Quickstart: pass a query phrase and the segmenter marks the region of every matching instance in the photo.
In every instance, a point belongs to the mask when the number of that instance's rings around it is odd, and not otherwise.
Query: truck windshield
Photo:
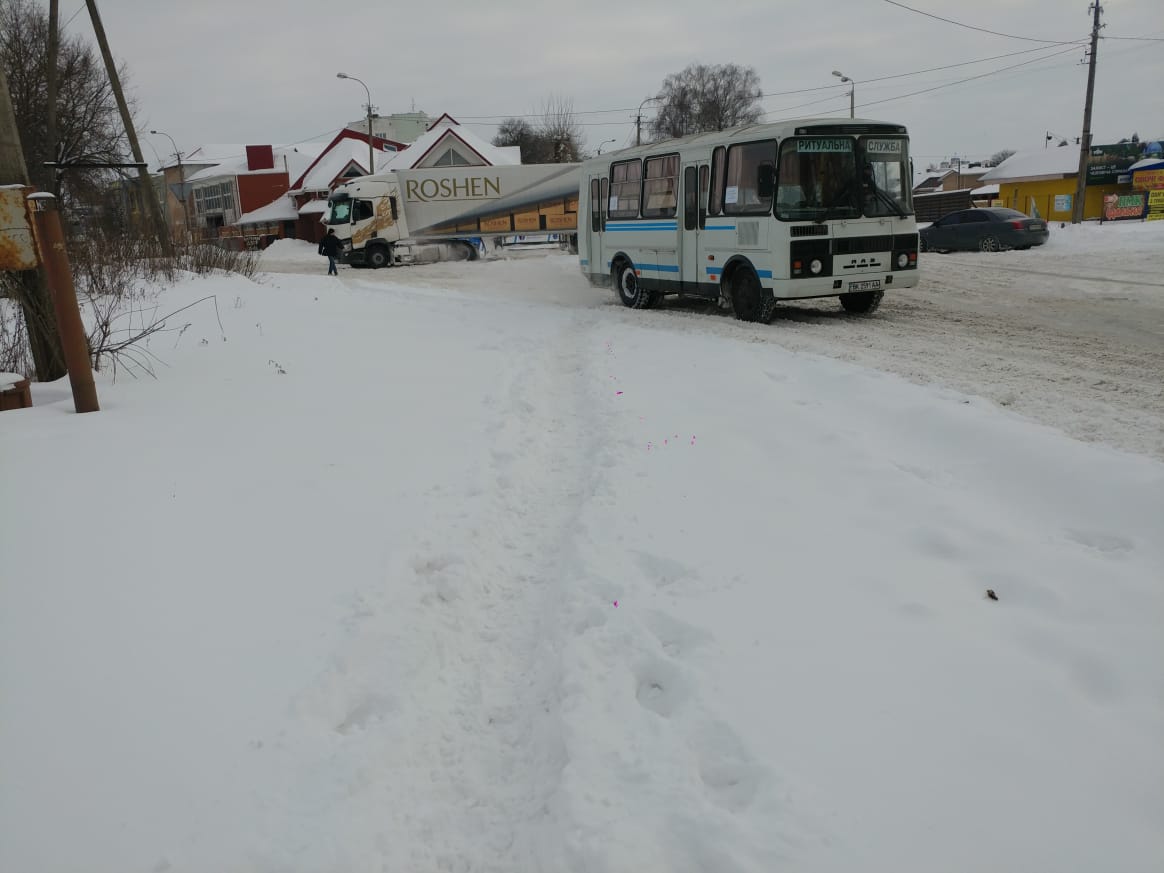
[[[886,216],[904,216],[912,212],[906,139],[898,137],[865,137],[858,141],[850,136],[789,138],[781,144],[778,171],[776,215],[779,220],[791,221],[839,219]]]
[[[329,210],[326,218],[325,223],[330,225],[343,224],[349,223],[351,219],[351,201],[346,197],[343,199],[329,200]]]

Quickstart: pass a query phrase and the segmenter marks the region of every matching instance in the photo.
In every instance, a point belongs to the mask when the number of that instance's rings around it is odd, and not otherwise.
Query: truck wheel
[[[633,265],[625,260],[618,260],[612,268],[612,280],[621,302],[629,308],[642,309],[650,308],[656,304],[658,297],[655,293],[646,291],[640,284]]]
[[[769,324],[775,316],[776,301],[772,291],[762,287],[755,271],[748,267],[740,267],[732,275],[730,284],[732,308],[737,319],[744,321]]]
[[[854,314],[870,314],[878,308],[883,297],[883,291],[867,291],[863,292],[854,292],[840,295],[841,304],[845,311]]]
[[[381,246],[377,246],[367,250],[366,257],[368,265],[374,269],[383,268],[389,264],[389,255],[388,250]]]

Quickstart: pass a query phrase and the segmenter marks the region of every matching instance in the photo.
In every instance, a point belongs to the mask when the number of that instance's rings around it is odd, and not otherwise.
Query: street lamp
[[[832,75],[839,77],[842,82],[850,83],[851,87],[849,95],[850,97],[850,117],[854,119],[855,103],[855,81],[836,70],[832,71]]]
[[[150,135],[162,135],[169,139],[173,147],[175,156],[177,160],[180,177],[180,187],[184,221],[187,239],[189,239],[190,231],[190,226],[185,185],[184,171],[181,154],[177,147],[175,142],[169,134],[158,130],[149,130]]]
[[[612,138],[602,142],[598,147],[597,152],[598,155],[601,155],[603,147],[607,144],[616,142],[618,138]]]
[[[373,119],[370,92],[366,84],[361,80],[342,72],[337,72],[337,78],[353,80],[362,85],[365,89],[367,97],[368,144],[369,150],[369,164],[368,173],[371,174],[375,172],[373,150]]]
[[[641,122],[643,106],[648,102],[655,101],[662,99],[659,95],[646,98],[641,102],[636,115],[636,146],[641,145]]]

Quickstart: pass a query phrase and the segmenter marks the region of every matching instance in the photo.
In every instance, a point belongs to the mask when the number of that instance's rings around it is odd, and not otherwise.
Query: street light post
[[[365,88],[367,99],[368,140],[369,156],[369,164],[368,173],[371,174],[375,172],[374,162],[373,139],[373,123],[372,106],[369,89],[363,81],[355,77],[339,71],[335,76],[342,79],[347,79],[358,82]]]
[[[175,142],[170,134],[157,130],[149,130],[150,135],[162,135],[169,139],[173,147],[175,156],[177,160],[180,178],[180,187],[184,223],[186,234],[187,242],[189,242],[190,234],[190,227],[188,205],[186,195],[184,172],[181,153],[177,147]]]
[[[855,81],[849,77],[845,76],[840,72],[835,70],[832,71],[832,75],[839,77],[843,83],[850,83],[850,118],[855,118]]]
[[[641,102],[636,115],[636,146],[641,145],[641,122],[643,106],[648,102],[660,100],[660,96],[656,95],[645,99]]]
[[[599,146],[597,150],[597,154],[601,156],[603,147],[607,144],[616,142],[617,140],[616,138],[612,138],[602,142]]]

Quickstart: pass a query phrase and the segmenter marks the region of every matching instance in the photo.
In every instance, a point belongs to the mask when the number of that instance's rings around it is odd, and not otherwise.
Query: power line
[[[1072,44],[1065,48],[1023,62],[951,82],[945,83],[926,89],[862,104],[862,106],[870,106],[924,93],[995,75],[1065,54],[1074,50],[1076,45]],[[833,96],[824,99],[766,111],[765,116],[783,113],[837,99]],[[907,73],[864,80],[866,82],[874,82],[914,75],[919,73]],[[966,62],[919,72],[928,72],[971,64],[976,62]],[[1048,51],[1048,46],[1042,48],[1013,53],[1013,55],[1026,54],[1032,51]],[[829,86],[835,88],[845,86]]]
[[[1078,47],[1072,44],[1067,48],[1040,58],[1033,59],[985,73],[925,89],[880,100],[862,104],[862,106],[871,106],[919,95],[950,87],[994,75],[1071,52]]]
[[[908,6],[895,0],[882,0],[887,3],[918,14],[968,29],[1002,37],[1026,41],[1053,44],[1068,44],[1069,41],[1037,39],[999,32],[966,24],[936,15]]]
[[[1164,42],[1164,38],[1127,37],[1101,35],[1100,39],[1107,39],[1127,41]]]

